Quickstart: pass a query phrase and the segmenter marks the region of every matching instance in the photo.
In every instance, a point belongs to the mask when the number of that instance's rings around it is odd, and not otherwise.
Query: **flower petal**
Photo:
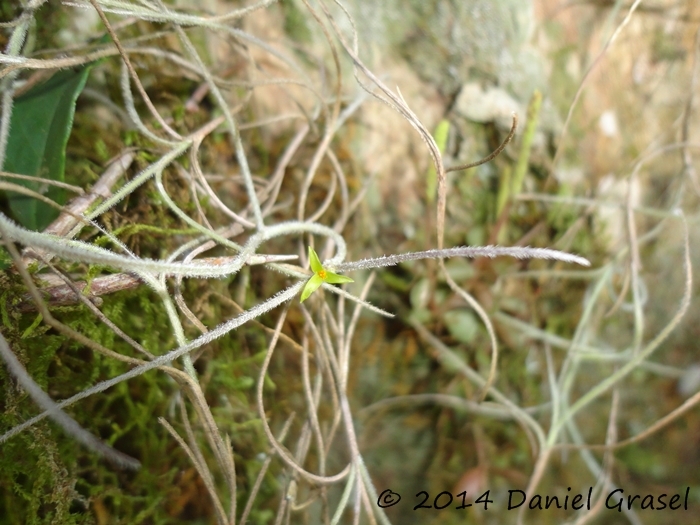
[[[316,252],[310,246],[308,247],[309,253],[309,259],[311,268],[313,272],[317,273],[323,270],[323,268]]]
[[[310,295],[320,287],[323,282],[323,279],[315,273],[307,282],[303,289],[301,294],[300,303],[307,299]]]
[[[339,275],[326,270],[326,276],[325,281],[332,284],[338,284],[354,282],[354,280],[348,277],[343,275]]]

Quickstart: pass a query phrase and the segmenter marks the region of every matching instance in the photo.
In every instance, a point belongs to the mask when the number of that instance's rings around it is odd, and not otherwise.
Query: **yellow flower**
[[[301,294],[300,303],[305,300],[325,282],[332,284],[339,284],[353,282],[355,281],[348,277],[336,274],[323,268],[316,252],[309,246],[309,257],[311,269],[315,273],[307,282]]]

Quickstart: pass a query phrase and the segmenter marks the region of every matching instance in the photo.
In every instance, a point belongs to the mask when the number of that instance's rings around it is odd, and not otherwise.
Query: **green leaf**
[[[438,123],[433,136],[437,146],[441,154],[445,151],[450,128],[450,121],[443,119]],[[432,164],[427,177],[426,190],[427,203],[434,203],[437,191],[437,174],[434,166]]]
[[[425,309],[430,298],[430,279],[423,277],[413,287],[410,292],[409,296],[412,309]]]
[[[76,99],[84,87],[91,65],[60,71],[45,82],[34,87],[14,101],[5,161],[3,167],[4,171],[64,182],[65,156],[66,145],[72,128]],[[24,226],[33,230],[42,230],[58,216],[57,210],[31,197],[13,192],[7,192],[10,207],[16,219]],[[61,204],[65,203],[65,193],[63,189],[33,181],[18,180],[17,183],[36,191]]]
[[[4,247],[0,247],[0,271],[7,269],[11,266],[13,262],[11,257]]]
[[[346,276],[336,274],[326,270],[326,276],[325,281],[332,284],[340,284],[354,282],[354,280]]]
[[[478,334],[480,327],[479,322],[474,314],[470,311],[462,309],[457,309],[445,313],[444,317],[445,323],[451,335],[460,342],[465,344],[469,344],[473,342]]]
[[[310,265],[313,272],[316,273],[323,271],[323,268],[317,254],[310,245],[308,248],[309,254]]]
[[[530,155],[537,125],[542,102],[542,93],[536,89],[531,98],[527,111],[527,120],[521,141],[521,149],[515,169],[512,176],[511,184],[512,184],[510,197],[514,198],[521,192],[523,184],[528,168]]]
[[[314,274],[307,282],[301,294],[300,303],[307,299],[310,295],[320,287],[323,281],[323,280],[318,274]]]

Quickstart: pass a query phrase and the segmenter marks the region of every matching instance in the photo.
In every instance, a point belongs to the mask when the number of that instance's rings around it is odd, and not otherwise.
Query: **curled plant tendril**
[[[325,282],[332,284],[339,284],[353,282],[355,281],[348,277],[337,274],[325,269],[322,265],[315,251],[309,246],[309,257],[311,269],[315,273],[307,282],[302,291],[300,302],[305,300]]]

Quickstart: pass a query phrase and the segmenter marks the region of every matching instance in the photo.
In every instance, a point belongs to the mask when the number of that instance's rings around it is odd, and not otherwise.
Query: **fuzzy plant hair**
[[[449,273],[444,260],[455,258],[492,258],[539,259],[563,263],[546,272],[581,276],[590,281],[580,326],[594,318],[596,306],[623,254],[594,269],[586,257],[546,247],[514,246],[446,246],[448,173],[472,168],[499,155],[517,132],[517,115],[509,134],[496,151],[478,162],[445,167],[439,144],[398,90],[391,88],[361,60],[358,34],[348,10],[338,1],[303,2],[307,15],[322,31],[332,58],[332,72],[321,90],[292,55],[240,28],[237,21],[275,2],[266,0],[216,16],[178,9],[159,0],[73,0],[62,3],[66,9],[95,12],[110,40],[64,57],[36,58],[22,54],[30,28],[45,0],[28,0],[11,26],[8,45],[1,57],[0,167],[5,159],[19,73],[80,66],[99,60],[118,60],[124,119],[155,153],[154,160],[117,189],[111,188],[133,162],[134,151],[124,152],[91,190],[77,188],[78,197],[61,207],[60,217],[45,231],[32,231],[0,213],[0,236],[25,287],[27,309],[35,309],[43,323],[94,352],[129,366],[127,371],[98,382],[65,399],[55,400],[34,380],[8,340],[0,332],[0,356],[10,374],[41,411],[0,434],[0,447],[47,417],[80,444],[119,468],[138,469],[141,463],[82,427],[65,409],[78,402],[153,370],[168,376],[177,387],[170,414],[158,414],[158,420],[191,461],[210,497],[212,512],[220,524],[248,523],[265,476],[274,460],[287,475],[277,512],[278,522],[295,511],[297,486],[313,487],[327,506],[329,490],[334,489],[333,508],[325,507],[325,523],[338,524],[349,506],[356,524],[366,514],[372,523],[390,523],[386,513],[376,503],[380,497],[360,445],[348,390],[351,365],[351,346],[361,313],[391,318],[395,313],[366,300],[378,273],[391,266],[430,258],[449,289],[474,310],[489,335],[489,372],[477,372],[416,318],[406,320],[439,362],[478,387],[480,393],[474,400],[434,397],[429,402],[451,403],[489,417],[515,420],[529,437],[536,463],[527,489],[534,491],[563,436],[583,444],[574,416],[643,365],[688,311],[692,278],[687,228],[681,212],[663,211],[664,220],[683,225],[686,237],[684,258],[685,294],[671,321],[651,341],[644,341],[641,309],[638,246],[632,207],[628,206],[635,319],[635,340],[625,355],[601,351],[582,329],[566,342],[499,312],[497,321],[546,342],[552,403],[549,428],[495,387],[499,361],[496,332],[490,315]],[[434,212],[436,247],[422,251],[373,255],[353,260],[357,251],[343,231],[368,187],[352,195],[343,168],[331,146],[337,130],[363,106],[374,99],[390,107],[407,121],[406,133],[417,133],[431,158],[438,186]],[[229,435],[223,433],[205,394],[206,383],[193,364],[208,344],[266,321],[276,315],[275,327],[263,326],[269,337],[255,386],[255,402],[267,448],[243,509],[237,507],[240,471]],[[259,127],[287,121],[301,122],[273,170],[259,178],[250,167],[250,145],[241,137],[246,125],[225,92],[234,84],[216,75],[192,37],[193,29],[215,32],[230,38],[254,65],[250,47],[284,65],[291,77],[272,79],[259,76],[241,84],[247,91],[270,85],[304,89],[313,100],[313,108],[251,124]],[[220,115],[192,130],[173,123],[151,99],[137,70],[137,57],[156,56],[197,79]],[[109,228],[103,219],[115,208],[121,208],[145,186],[154,189],[158,205],[188,227],[180,245],[158,259],[142,256]],[[209,328],[186,303],[181,287],[184,279],[207,280],[241,278],[254,265],[281,286],[275,292]],[[166,314],[175,343],[153,354],[103,314],[93,293],[102,286],[105,293],[134,286],[149,286]],[[277,346],[292,346],[298,359],[306,413],[289,414],[283,425],[272,424],[265,389]],[[206,177],[200,149],[215,135],[225,135],[235,160],[244,196],[235,206]],[[135,358],[102,345],[63,323],[50,307],[64,300],[78,302],[134,350]],[[287,166],[313,133],[316,146],[299,187],[294,217],[278,220]],[[572,384],[584,359],[620,359],[615,372],[573,401]],[[147,39],[125,42],[124,30],[134,19],[164,28],[180,42],[179,54],[150,44]],[[110,271],[112,275],[91,275],[89,287],[62,269],[70,262]],[[333,168],[327,197],[320,204],[311,191],[325,162]],[[178,201],[166,181],[174,172],[192,192],[191,207]],[[344,90],[342,60],[348,60],[359,90],[349,102]],[[296,341],[282,330],[292,311],[305,327]],[[567,346],[568,353],[558,373],[554,368],[549,347]],[[601,463],[586,451],[581,453],[595,475],[606,472]],[[204,201],[229,222],[219,227],[200,204]],[[37,286],[38,278],[49,272],[57,279],[49,292]],[[1,189],[24,192],[40,200],[44,196],[6,181]],[[345,457],[343,466],[329,458],[341,439]],[[546,196],[517,193],[512,199],[546,200]],[[331,223],[325,212],[340,202],[336,220]],[[185,318],[201,333],[188,339]],[[295,450],[284,443],[295,431],[299,434]],[[332,417],[323,422],[321,405],[327,401]],[[210,453],[201,448],[196,432],[204,434]],[[297,246],[286,253],[274,253],[277,246]],[[214,248],[227,256],[202,256]],[[210,469],[215,463],[223,482]],[[563,264],[586,268],[562,270]]]

